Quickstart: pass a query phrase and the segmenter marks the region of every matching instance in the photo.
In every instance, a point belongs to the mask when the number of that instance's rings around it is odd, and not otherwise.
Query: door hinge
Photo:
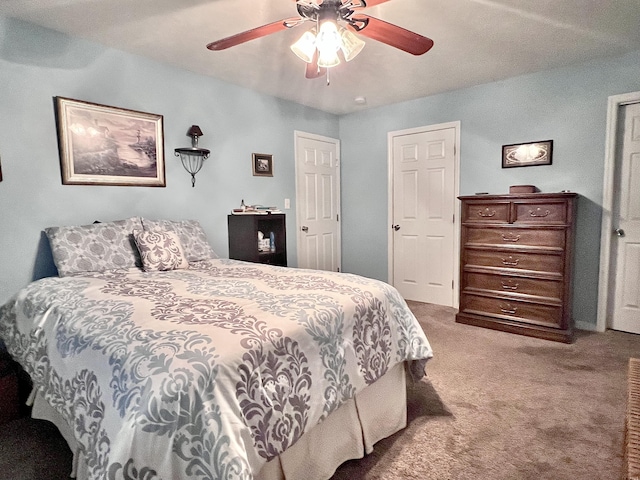
[[[339,214],[336,214],[336,221],[340,222],[339,221]]]

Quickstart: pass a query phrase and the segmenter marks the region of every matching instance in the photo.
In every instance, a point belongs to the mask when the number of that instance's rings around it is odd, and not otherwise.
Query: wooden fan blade
[[[243,32],[224,38],[208,44],[207,48],[211,50],[217,51],[226,49],[246,42],[290,28],[286,25],[299,22],[301,19],[298,17],[291,18],[282,20],[265,25]]]
[[[352,19],[358,22],[367,23],[365,27],[360,30],[349,24],[348,27],[354,32],[377,41],[384,43],[414,55],[421,55],[427,52],[433,47],[434,43],[431,39],[410,31],[398,26],[364,14],[353,15]]]
[[[317,50],[314,54],[313,61],[310,63],[306,63],[306,67],[305,76],[307,79],[311,79],[318,78],[322,76],[326,75],[327,69],[323,67],[318,67],[317,60],[318,62],[318,54]]]

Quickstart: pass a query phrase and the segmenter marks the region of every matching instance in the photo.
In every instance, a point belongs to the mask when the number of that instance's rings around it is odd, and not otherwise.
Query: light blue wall
[[[222,256],[228,255],[226,215],[242,198],[251,203],[283,205],[283,198],[295,198],[293,130],[299,130],[340,139],[342,150],[342,244],[343,270],[387,280],[387,132],[451,121],[461,121],[461,195],[482,191],[505,193],[513,184],[534,184],[544,191],[572,190],[581,194],[578,210],[574,300],[574,316],[580,324],[595,325],[597,291],[603,167],[607,96],[640,90],[640,52],[566,68],[524,76],[340,117],[314,110],[11,19],[0,17],[0,157],[5,181],[0,183],[0,303],[34,278],[54,273],[42,229],[48,226],[78,224],[142,215],[154,218],[196,218],[203,225],[215,250]],[[126,187],[63,186],[61,182],[54,112],[54,96],[62,96],[164,115],[167,188]],[[502,144],[554,139],[553,166],[501,169],[500,160]],[[211,149],[211,156],[198,176],[195,190],[172,149],[190,144],[185,131],[195,122],[205,131],[199,145]],[[273,153],[276,173],[273,178],[252,177],[250,163],[251,152]],[[295,265],[295,209],[288,211],[289,263]]]
[[[640,90],[640,51],[627,55],[515,78],[340,117],[340,135],[342,147],[343,270],[387,280],[387,234],[389,226],[387,216],[387,132],[452,121],[461,121],[461,157],[460,194],[466,195],[478,192],[507,193],[510,185],[532,184],[547,192],[556,192],[566,188],[579,193],[574,291],[574,318],[578,324],[596,326],[596,316],[606,117],[608,96]],[[554,139],[553,164],[549,166],[501,169],[501,145],[548,139]]]
[[[97,220],[107,221],[139,215],[151,218],[196,219],[201,222],[215,250],[222,256],[228,255],[226,214],[244,198],[247,202],[283,206],[284,198],[295,199],[294,156],[294,129],[332,137],[338,137],[338,122],[335,116],[263,95],[218,81],[11,19],[0,17],[0,156],[4,181],[0,183],[0,304],[34,278],[54,274],[47,242],[40,232],[47,226],[87,224]],[[54,96],[59,96],[164,115],[164,123],[167,188],[63,185],[61,181],[54,110]],[[199,146],[211,149],[211,157],[197,176],[196,188],[191,188],[190,177],[173,154],[173,148],[191,145],[186,133],[191,124],[198,124],[204,133]],[[252,177],[251,152],[274,154],[274,178]],[[295,265],[295,209],[288,212],[289,263]]]

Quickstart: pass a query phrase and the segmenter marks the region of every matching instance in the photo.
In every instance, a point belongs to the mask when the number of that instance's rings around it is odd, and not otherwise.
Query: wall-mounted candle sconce
[[[180,158],[184,168],[187,172],[191,174],[192,182],[192,187],[195,187],[195,175],[199,172],[202,167],[204,160],[208,158],[210,154],[209,149],[198,148],[198,137],[202,136],[203,134],[199,126],[193,124],[187,133],[187,136],[192,136],[192,146],[183,148],[175,148],[175,155]]]

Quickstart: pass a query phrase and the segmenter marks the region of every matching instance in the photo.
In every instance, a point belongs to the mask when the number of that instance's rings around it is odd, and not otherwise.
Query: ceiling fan
[[[255,39],[310,22],[314,24],[313,28],[305,33],[291,48],[296,55],[307,63],[306,78],[316,78],[327,73],[327,69],[340,64],[340,55],[347,61],[352,60],[361,51],[365,44],[355,33],[386,44],[414,55],[422,55],[431,49],[434,44],[433,40],[398,26],[356,11],[390,1],[388,0],[297,0],[296,5],[299,16],[281,20],[239,33],[208,44],[206,48],[216,51],[223,50]]]

